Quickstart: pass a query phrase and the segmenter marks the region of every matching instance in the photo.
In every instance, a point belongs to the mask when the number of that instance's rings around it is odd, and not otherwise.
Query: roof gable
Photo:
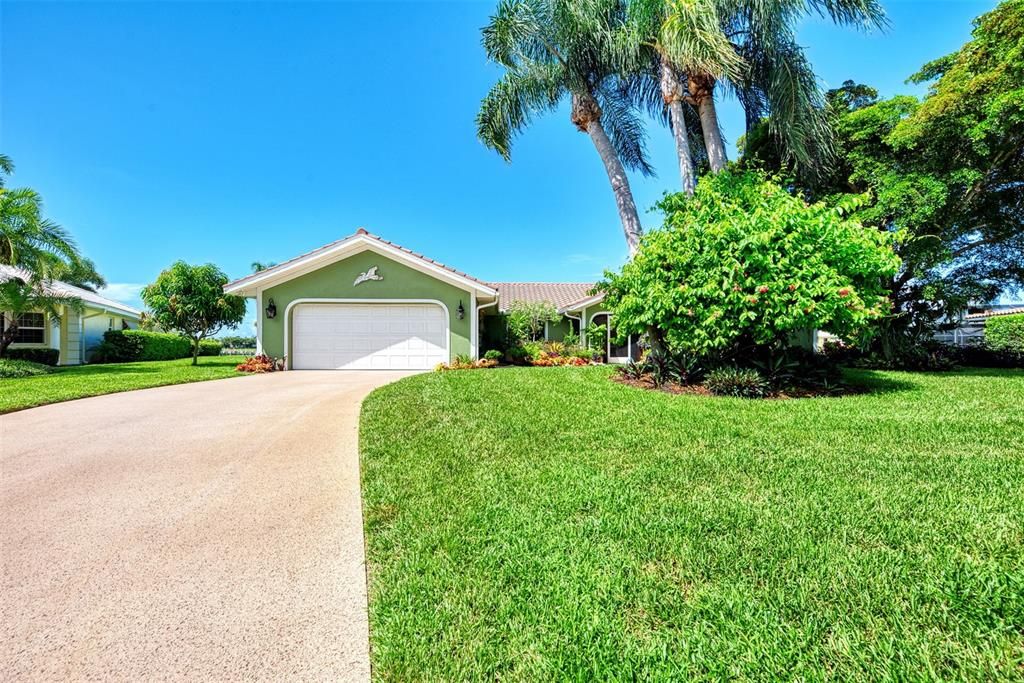
[[[225,292],[252,296],[257,289],[272,286],[342,260],[352,255],[370,249],[437,278],[467,289],[473,290],[486,296],[496,296],[496,292],[491,286],[462,272],[372,234],[361,227],[355,234],[326,245],[267,269],[228,283],[224,288]]]

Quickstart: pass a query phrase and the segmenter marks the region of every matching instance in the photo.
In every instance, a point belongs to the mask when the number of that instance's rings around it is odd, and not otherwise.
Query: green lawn
[[[413,377],[377,390],[363,404],[361,435],[370,592],[372,662],[375,680],[774,680],[1022,680],[1024,676],[1024,371],[972,370],[941,374],[851,373],[851,377],[874,388],[868,395],[773,402],[671,395],[636,390],[610,382],[607,368],[537,368],[437,373]]]
[[[89,365],[57,368],[52,374],[33,377],[0,380],[0,414],[41,405],[85,397],[151,387],[239,376],[234,368],[242,359],[237,356],[200,357],[198,367],[191,367],[191,358],[179,360]]]

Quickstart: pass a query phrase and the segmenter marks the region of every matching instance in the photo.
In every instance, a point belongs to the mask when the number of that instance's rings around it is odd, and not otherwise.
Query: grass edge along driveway
[[[375,680],[562,680],[879,679],[1019,680],[1024,652],[1024,411],[1024,371],[971,370],[931,374],[853,372],[852,378],[874,385],[873,393],[830,399],[755,401],[648,393],[608,381],[608,368],[539,368],[424,374],[378,389],[364,401],[361,423],[363,487],[370,587],[371,655]]]
[[[145,388],[241,376],[234,368],[243,358],[236,356],[210,356],[200,357],[198,366],[192,367],[190,358],[174,360],[86,365],[60,367],[50,374],[31,377],[0,379],[0,414],[43,405],[82,398]]]

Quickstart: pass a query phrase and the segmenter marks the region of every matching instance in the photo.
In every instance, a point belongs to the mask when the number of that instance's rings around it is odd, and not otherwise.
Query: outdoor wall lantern
[[[275,304],[272,298],[271,298],[265,310],[266,316],[268,319],[272,319],[276,317],[277,309]]]
[[[465,313],[465,311],[462,303],[460,299],[459,305],[456,312],[457,312],[457,316],[459,320],[463,320]]]

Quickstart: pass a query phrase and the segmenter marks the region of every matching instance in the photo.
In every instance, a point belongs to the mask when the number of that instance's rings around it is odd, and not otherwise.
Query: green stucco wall
[[[258,311],[262,318],[262,337],[264,352],[275,357],[284,356],[284,329],[287,307],[293,300],[310,298],[351,299],[426,299],[439,300],[447,306],[450,318],[450,351],[452,356],[470,353],[471,324],[472,310],[470,292],[457,287],[371,251],[364,251],[350,257],[312,272],[263,290],[262,299],[264,309],[272,297],[278,312],[274,319],[267,319],[263,311]],[[354,287],[353,282],[358,275],[377,265],[377,273],[384,279],[377,281],[367,281]],[[457,313],[460,301],[465,311],[464,319],[459,320]]]

